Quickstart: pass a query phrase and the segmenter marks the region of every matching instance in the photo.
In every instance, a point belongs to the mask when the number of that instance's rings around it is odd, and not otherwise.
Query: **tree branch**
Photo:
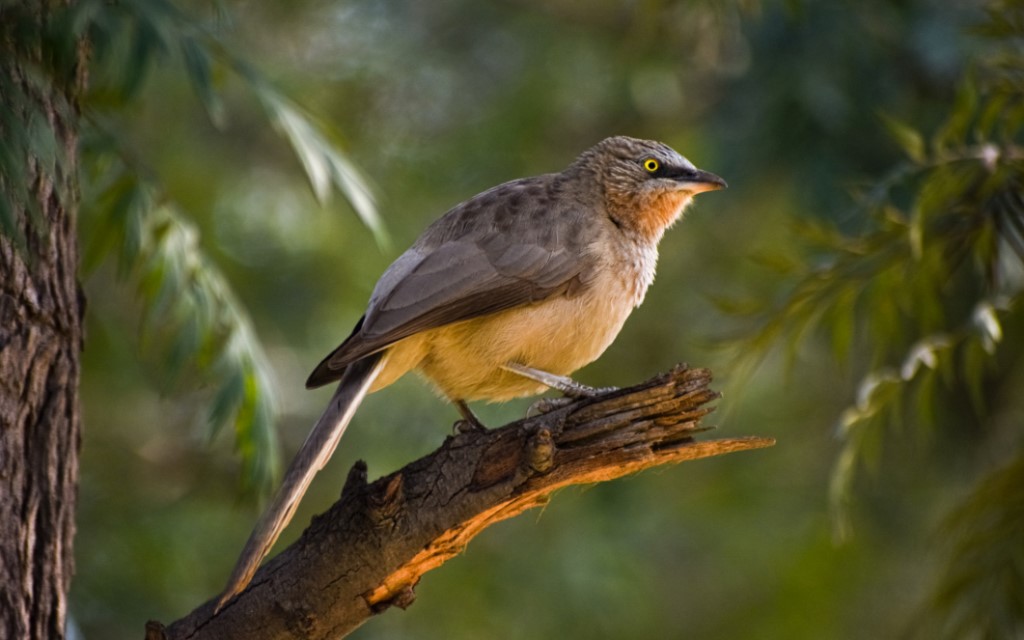
[[[301,538],[261,568],[246,591],[213,617],[213,599],[168,627],[152,622],[147,625],[147,640],[339,638],[392,605],[404,608],[411,604],[419,577],[462,551],[469,541],[489,525],[545,503],[553,492],[568,485],[607,481],[651,467],[772,445],[773,439],[750,437],[695,441],[693,435],[706,429],[699,421],[713,409],[706,404],[719,396],[709,388],[711,372],[682,365],[636,386],[573,402],[557,410],[484,432],[470,432],[448,437],[437,451],[367,485],[365,463],[354,464],[339,500],[325,514],[315,517]]]

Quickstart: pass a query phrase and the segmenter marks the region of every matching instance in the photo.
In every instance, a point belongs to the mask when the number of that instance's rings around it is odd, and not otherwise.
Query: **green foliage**
[[[49,40],[49,33],[33,20],[31,11],[15,3],[2,3],[0,7],[0,38],[5,56],[4,67],[0,72],[0,196],[0,233],[13,241],[16,247],[23,248],[29,235],[43,236],[46,232],[46,222],[41,215],[34,192],[45,180],[57,188],[63,188],[65,182],[67,154],[60,150],[47,114],[38,110],[39,96],[45,96],[58,112],[52,115],[68,122],[73,121],[73,109],[66,99],[65,89],[71,88],[73,71],[60,67],[60,56],[41,54],[39,44]],[[24,227],[19,224],[19,219],[24,220]]]
[[[86,37],[95,49],[95,66],[85,109],[103,112],[111,108],[121,108],[135,97],[155,65],[170,58],[184,70],[200,102],[215,125],[224,126],[227,116],[219,91],[226,82],[224,75],[231,72],[255,94],[270,120],[281,129],[303,166],[317,199],[323,203],[329,199],[332,185],[338,189],[381,243],[387,238],[376,208],[372,191],[325,124],[313,122],[313,117],[280,92],[256,70],[230,49],[220,36],[218,26],[226,20],[224,13],[219,13],[212,28],[165,0],[140,0],[130,3],[111,5],[100,0],[86,0],[75,5],[65,22],[69,25],[71,37]]]
[[[865,347],[857,359],[871,368],[858,387],[855,403],[841,416],[838,427],[847,447],[837,471],[832,497],[845,500],[863,432],[874,426],[897,426],[906,418],[905,409],[919,416],[931,411],[937,385],[965,386],[981,412],[984,408],[985,367],[1003,338],[1002,317],[1020,307],[1024,268],[1024,147],[1020,146],[1024,110],[1007,110],[1009,104],[1024,103],[1024,90],[997,69],[982,67],[986,80],[966,79],[951,114],[927,146],[922,133],[890,116],[882,116],[885,126],[909,160],[867,190],[855,194],[867,226],[857,234],[843,233],[825,221],[795,220],[792,231],[804,241],[802,254],[761,256],[758,260],[794,282],[778,303],[747,302],[744,309],[759,328],[742,347],[746,358],[757,360],[778,343],[786,344],[792,359],[801,342],[818,330],[826,333],[838,362],[848,362],[854,343]],[[1007,33],[1013,19],[999,12],[984,32]],[[900,402],[911,393],[919,400],[913,407]],[[727,303],[723,310],[737,312],[737,303]],[[1024,38],[1024,30],[1011,32],[1017,38]]]
[[[277,473],[277,462],[273,423],[276,399],[266,356],[242,304],[236,298],[222,273],[202,252],[196,227],[173,205],[162,200],[154,187],[144,183],[123,165],[116,164],[96,182],[99,191],[90,198],[93,206],[83,212],[83,221],[88,230],[83,266],[88,269],[106,256],[116,256],[120,272],[135,281],[137,296],[142,304],[142,343],[161,354],[161,377],[179,383],[185,378],[215,387],[209,413],[210,437],[226,424],[234,425],[236,447],[243,461],[243,480],[260,488],[267,488]]]
[[[934,429],[943,414],[954,415],[966,396],[977,420],[990,416],[991,383],[1006,378],[1014,363],[997,358],[1001,344],[1024,340],[1009,321],[1021,312],[1024,284],[1024,2],[993,2],[984,24],[976,30],[989,45],[962,82],[950,113],[930,139],[915,127],[883,113],[882,123],[906,159],[880,180],[855,194],[857,207],[851,218],[864,221],[862,229],[847,233],[824,221],[799,220],[792,229],[803,241],[802,251],[760,259],[790,284],[777,301],[756,300],[743,305],[756,329],[740,346],[741,364],[748,372],[775,346],[783,344],[792,361],[811,336],[821,336],[829,342],[837,363],[863,371],[853,402],[839,417],[837,430],[843,446],[834,469],[829,493],[839,537],[849,534],[847,505],[858,468],[877,468],[887,434],[900,434],[911,423],[923,430]],[[1020,463],[993,475],[951,517],[949,528],[954,539],[946,576],[933,603],[948,622],[943,637],[1017,637],[1024,614],[1019,598],[1024,571],[1019,552],[1021,539]]]
[[[946,520],[943,527],[950,560],[931,598],[932,609],[947,612],[943,618],[937,618],[924,614],[916,625],[916,636],[924,638],[975,639],[1019,638],[1024,634],[1024,556],[1020,542],[1024,537],[1024,456],[1018,456],[1013,462],[989,475]]]
[[[0,213],[0,233],[9,238],[19,247],[24,247],[26,232],[18,223],[17,212],[25,211],[28,230],[42,236],[45,232],[45,225],[32,192],[33,182],[30,178],[27,157],[39,157],[43,165],[52,167],[63,155],[56,153],[56,145],[53,133],[42,114],[31,109],[30,88],[26,83],[16,81],[5,72],[0,77],[0,93],[3,97],[4,108],[0,109],[0,135],[5,143],[0,146]]]
[[[0,232],[22,247],[26,241],[25,232],[46,232],[31,191],[38,186],[29,175],[59,175],[64,170],[47,115],[31,109],[31,96],[76,75],[76,48],[84,41],[91,49],[88,92],[81,97],[82,179],[81,228],[88,241],[83,264],[88,272],[106,257],[116,257],[120,273],[133,279],[144,310],[143,343],[164,354],[172,379],[189,367],[217,387],[210,413],[213,433],[227,423],[233,424],[247,482],[269,488],[276,463],[272,426],[276,402],[261,347],[241,302],[203,249],[197,225],[162,190],[160,176],[147,167],[146,156],[120,133],[122,119],[138,108],[146,82],[156,69],[169,65],[184,72],[209,119],[217,128],[226,126],[228,117],[222,96],[229,74],[241,81],[257,99],[269,121],[280,131],[302,164],[316,199],[325,204],[336,187],[383,247],[388,241],[369,186],[327,126],[318,122],[229,49],[224,38],[225,15],[219,6],[209,21],[166,0],[136,0],[124,3],[84,0],[55,15],[46,25],[36,25],[15,5],[2,6],[3,30],[7,53],[18,57],[23,77],[0,72],[0,133],[5,141],[0,150]],[[70,105],[58,105],[67,121],[76,121]],[[17,224],[17,211],[26,211],[27,230]]]
[[[377,212],[372,192],[356,166],[339,149],[330,139],[324,126],[316,126],[309,115],[293,102],[251,74],[245,74],[253,79],[253,87],[268,116],[292,145],[304,168],[313,192],[322,204],[329,200],[332,184],[341,191],[365,225],[371,230],[379,246],[385,249],[390,247],[390,240]]]

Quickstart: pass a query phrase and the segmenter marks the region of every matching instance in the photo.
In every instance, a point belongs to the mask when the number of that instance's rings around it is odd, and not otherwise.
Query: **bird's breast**
[[[628,299],[632,308],[641,304],[649,287],[654,281],[658,257],[657,243],[637,235],[616,231],[604,235],[593,249],[593,253],[601,258],[596,272],[597,287]]]

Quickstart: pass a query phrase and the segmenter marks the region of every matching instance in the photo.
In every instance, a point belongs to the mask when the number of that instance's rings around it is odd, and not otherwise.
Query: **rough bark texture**
[[[43,30],[55,4],[45,0],[0,8],[0,47],[4,118],[0,123],[0,142],[8,152],[25,152],[23,177],[29,185],[28,201],[17,202],[10,175],[0,176],[1,196],[11,203],[15,223],[27,239],[23,248],[16,247],[11,238],[0,235],[0,638],[63,639],[68,589],[73,569],[72,547],[80,433],[78,394],[82,309],[76,277],[77,260],[75,220],[77,206],[75,88],[82,81],[72,73],[66,83],[47,79]],[[33,155],[31,144],[21,149],[11,145],[9,128],[23,126],[30,131],[30,121],[39,129],[52,131],[55,148],[48,148],[49,160]]]
[[[421,575],[461,552],[469,540],[491,524],[546,503],[551,492],[568,485],[606,481],[650,467],[771,445],[771,439],[749,437],[702,441],[693,438],[717,394],[708,387],[711,377],[709,371],[681,366],[643,384],[575,402],[555,411],[485,432],[472,432],[449,437],[437,451],[367,485],[365,465],[354,466],[339,501],[311,523],[300,539],[261,568],[249,588],[214,617],[212,600],[166,628],[155,622],[147,624],[146,640],[340,638],[390,606],[407,607],[414,598],[413,590]]]

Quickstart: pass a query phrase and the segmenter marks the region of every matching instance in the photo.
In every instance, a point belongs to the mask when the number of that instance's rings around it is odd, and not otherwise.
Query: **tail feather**
[[[260,564],[292,517],[313,477],[329,460],[359,405],[387,361],[387,352],[380,352],[356,361],[347,367],[339,385],[323,414],[315,424],[288,469],[280,487],[272,502],[261,517],[246,544],[224,591],[218,600],[216,611],[220,610],[227,602],[246,588]]]

